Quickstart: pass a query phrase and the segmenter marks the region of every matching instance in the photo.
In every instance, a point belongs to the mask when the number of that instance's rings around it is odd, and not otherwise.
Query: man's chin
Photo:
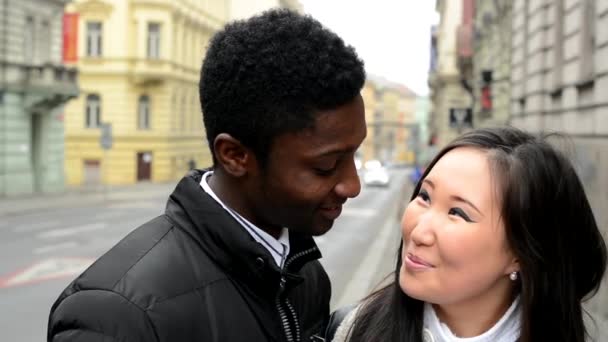
[[[295,232],[312,236],[314,237],[321,236],[328,232],[333,227],[334,221],[324,220],[316,220],[312,223],[305,226],[300,225],[298,226],[292,225],[294,226],[288,226],[288,230]]]
[[[326,222],[321,222],[316,224],[312,230],[311,233],[312,236],[321,236],[328,232],[333,227],[334,221],[324,221]]]

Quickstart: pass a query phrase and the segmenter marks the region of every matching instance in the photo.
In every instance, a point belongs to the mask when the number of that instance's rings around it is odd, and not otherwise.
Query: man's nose
[[[359,195],[361,189],[361,185],[359,177],[357,173],[356,165],[353,158],[345,168],[342,173],[340,181],[335,185],[335,191],[340,197],[345,198],[353,198]]]

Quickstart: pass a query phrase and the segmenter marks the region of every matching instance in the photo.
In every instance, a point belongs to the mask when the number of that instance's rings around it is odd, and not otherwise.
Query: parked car
[[[387,187],[390,183],[390,175],[388,171],[385,167],[380,164],[368,164],[369,162],[365,164],[367,165],[363,174],[363,181],[365,185],[370,186],[378,186]]]

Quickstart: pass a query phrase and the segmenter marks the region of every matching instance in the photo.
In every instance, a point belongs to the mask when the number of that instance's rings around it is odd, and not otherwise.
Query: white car
[[[390,177],[389,173],[386,168],[379,166],[381,167],[376,167],[368,169],[364,172],[363,177],[363,181],[365,185],[370,186],[381,186],[385,187],[389,185],[390,181]]]

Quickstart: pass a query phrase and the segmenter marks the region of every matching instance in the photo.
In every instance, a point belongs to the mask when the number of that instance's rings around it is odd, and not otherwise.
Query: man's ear
[[[226,133],[221,133],[214,139],[214,151],[218,162],[224,171],[235,177],[240,177],[246,174],[248,171],[253,158],[252,152],[238,140]]]

